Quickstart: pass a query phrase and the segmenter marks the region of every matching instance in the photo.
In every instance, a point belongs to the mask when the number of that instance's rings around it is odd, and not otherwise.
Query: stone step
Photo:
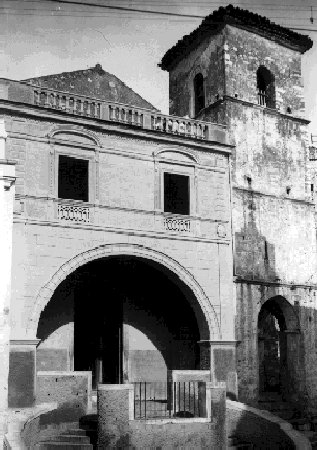
[[[59,430],[78,429],[79,427],[79,422],[77,421],[75,422],[64,422],[56,424],[48,424],[42,425],[40,426],[40,430]]]
[[[64,448],[68,450],[93,450],[93,445],[91,444],[75,443],[71,443],[67,441],[43,441],[45,442],[41,442],[36,445],[36,450],[53,450],[57,448]]]
[[[86,434],[85,430],[78,428],[72,428],[74,429],[69,429],[62,431],[62,434],[65,435],[72,434],[70,435],[75,435],[86,436]]]
[[[73,442],[76,443],[90,444],[90,440],[88,436],[78,435],[65,434],[61,434],[57,436],[56,436],[54,440],[57,441],[67,441],[71,443]]]

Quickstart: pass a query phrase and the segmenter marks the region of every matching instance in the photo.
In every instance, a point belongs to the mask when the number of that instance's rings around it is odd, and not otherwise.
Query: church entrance
[[[200,369],[200,352],[198,342],[201,338],[201,329],[206,330],[207,324],[193,293],[177,276],[168,269],[153,261],[133,256],[110,256],[87,263],[70,274],[58,287],[40,317],[37,336],[41,341],[37,353],[37,370],[91,371],[93,378],[93,388],[99,383],[117,383],[147,381],[166,381],[168,369],[191,370]]]

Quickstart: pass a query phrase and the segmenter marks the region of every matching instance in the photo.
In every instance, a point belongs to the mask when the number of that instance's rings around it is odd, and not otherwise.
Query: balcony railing
[[[80,222],[89,223],[90,221],[89,207],[83,206],[72,205],[60,203],[59,205],[58,203],[58,218],[59,220],[63,220],[71,222]]]
[[[191,223],[189,219],[176,218],[172,217],[165,217],[164,220],[164,226],[165,230],[169,231],[180,232],[190,232],[191,230]]]
[[[181,117],[165,115],[155,110],[140,108],[120,103],[106,101],[99,99],[67,92],[59,91],[44,87],[32,85],[28,83],[0,79],[0,85],[4,84],[6,89],[2,91],[8,93],[2,98],[17,102],[29,103],[43,108],[62,111],[68,114],[85,117],[121,123],[143,129],[165,134],[174,135],[207,141],[226,142],[226,134],[224,125]]]
[[[34,94],[34,104],[40,106],[51,108],[64,111],[71,114],[75,114],[95,118],[101,118],[101,101],[82,96],[74,95],[42,88],[34,88],[33,92]]]

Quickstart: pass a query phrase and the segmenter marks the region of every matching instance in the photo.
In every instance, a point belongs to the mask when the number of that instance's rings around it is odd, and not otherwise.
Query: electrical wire
[[[198,15],[178,13],[163,11],[158,11],[130,8],[122,6],[105,5],[98,3],[92,3],[73,0],[65,1],[67,0],[48,0],[46,4],[50,3],[54,3],[66,5],[70,5],[95,7],[109,10],[109,12],[114,11],[119,11],[124,14],[132,12],[135,13],[139,13],[151,15],[170,16],[179,18],[194,19],[201,19],[205,18],[205,15]],[[56,17],[80,17],[80,15],[85,13],[85,17],[100,17],[102,14],[94,15],[87,15],[85,11],[64,11],[56,10],[50,11],[45,9],[25,8],[22,10],[23,11],[27,11],[46,12],[46,15],[55,16],[54,13],[57,13]],[[23,12],[22,13],[20,9],[2,6],[3,9],[14,9],[15,12],[0,11],[0,14],[15,15],[27,16],[28,15],[35,15]],[[270,19],[301,20],[309,20],[309,18],[301,18],[303,17],[294,18],[282,16],[270,16]],[[316,32],[317,29],[297,27],[287,27],[293,30],[299,30],[311,32]],[[44,5],[43,1],[39,0],[25,0],[26,3],[41,3]],[[306,10],[312,14],[312,7]],[[37,14],[38,17],[45,16],[45,14]],[[209,2],[211,3],[215,3],[219,4],[219,2]],[[130,17],[124,16],[125,19]],[[265,4],[267,6],[273,4]],[[310,19],[312,23],[312,15]],[[141,20],[139,16],[137,20]],[[111,17],[115,17],[112,14]],[[12,0],[17,1],[19,0]]]

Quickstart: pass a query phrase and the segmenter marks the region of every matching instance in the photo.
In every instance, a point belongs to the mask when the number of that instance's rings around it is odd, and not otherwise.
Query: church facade
[[[88,70],[23,81],[1,80],[1,102],[3,158],[15,166],[15,194],[13,203],[12,262],[10,312],[10,359],[8,395],[10,407],[30,406],[35,400],[37,372],[91,371],[93,387],[101,383],[127,383],[137,381],[165,381],[168,370],[210,370],[212,379],[227,382],[232,393],[249,404],[271,393],[316,409],[317,376],[316,367],[316,240],[314,166],[310,163],[300,67],[300,56],[313,45],[309,39],[238,8],[226,7],[206,18],[198,29],[178,42],[162,59],[161,66],[170,76],[170,116],[163,115],[140,97],[129,92],[98,65]],[[7,356],[8,346],[3,344],[3,353]],[[2,389],[3,406],[7,390]]]
[[[210,369],[210,345],[229,356],[228,373],[235,373],[234,310],[232,291],[232,255],[229,162],[231,149],[224,126],[194,120],[164,116],[156,111],[69,94],[23,82],[3,81],[8,96],[5,102],[6,158],[15,161],[16,174],[13,231],[11,318],[11,353],[9,383],[9,406],[28,406],[34,401],[36,373],[58,371],[92,371],[93,384],[167,380],[167,370]],[[85,76],[93,76],[96,70],[92,68]],[[25,383],[26,373],[31,378]]]

